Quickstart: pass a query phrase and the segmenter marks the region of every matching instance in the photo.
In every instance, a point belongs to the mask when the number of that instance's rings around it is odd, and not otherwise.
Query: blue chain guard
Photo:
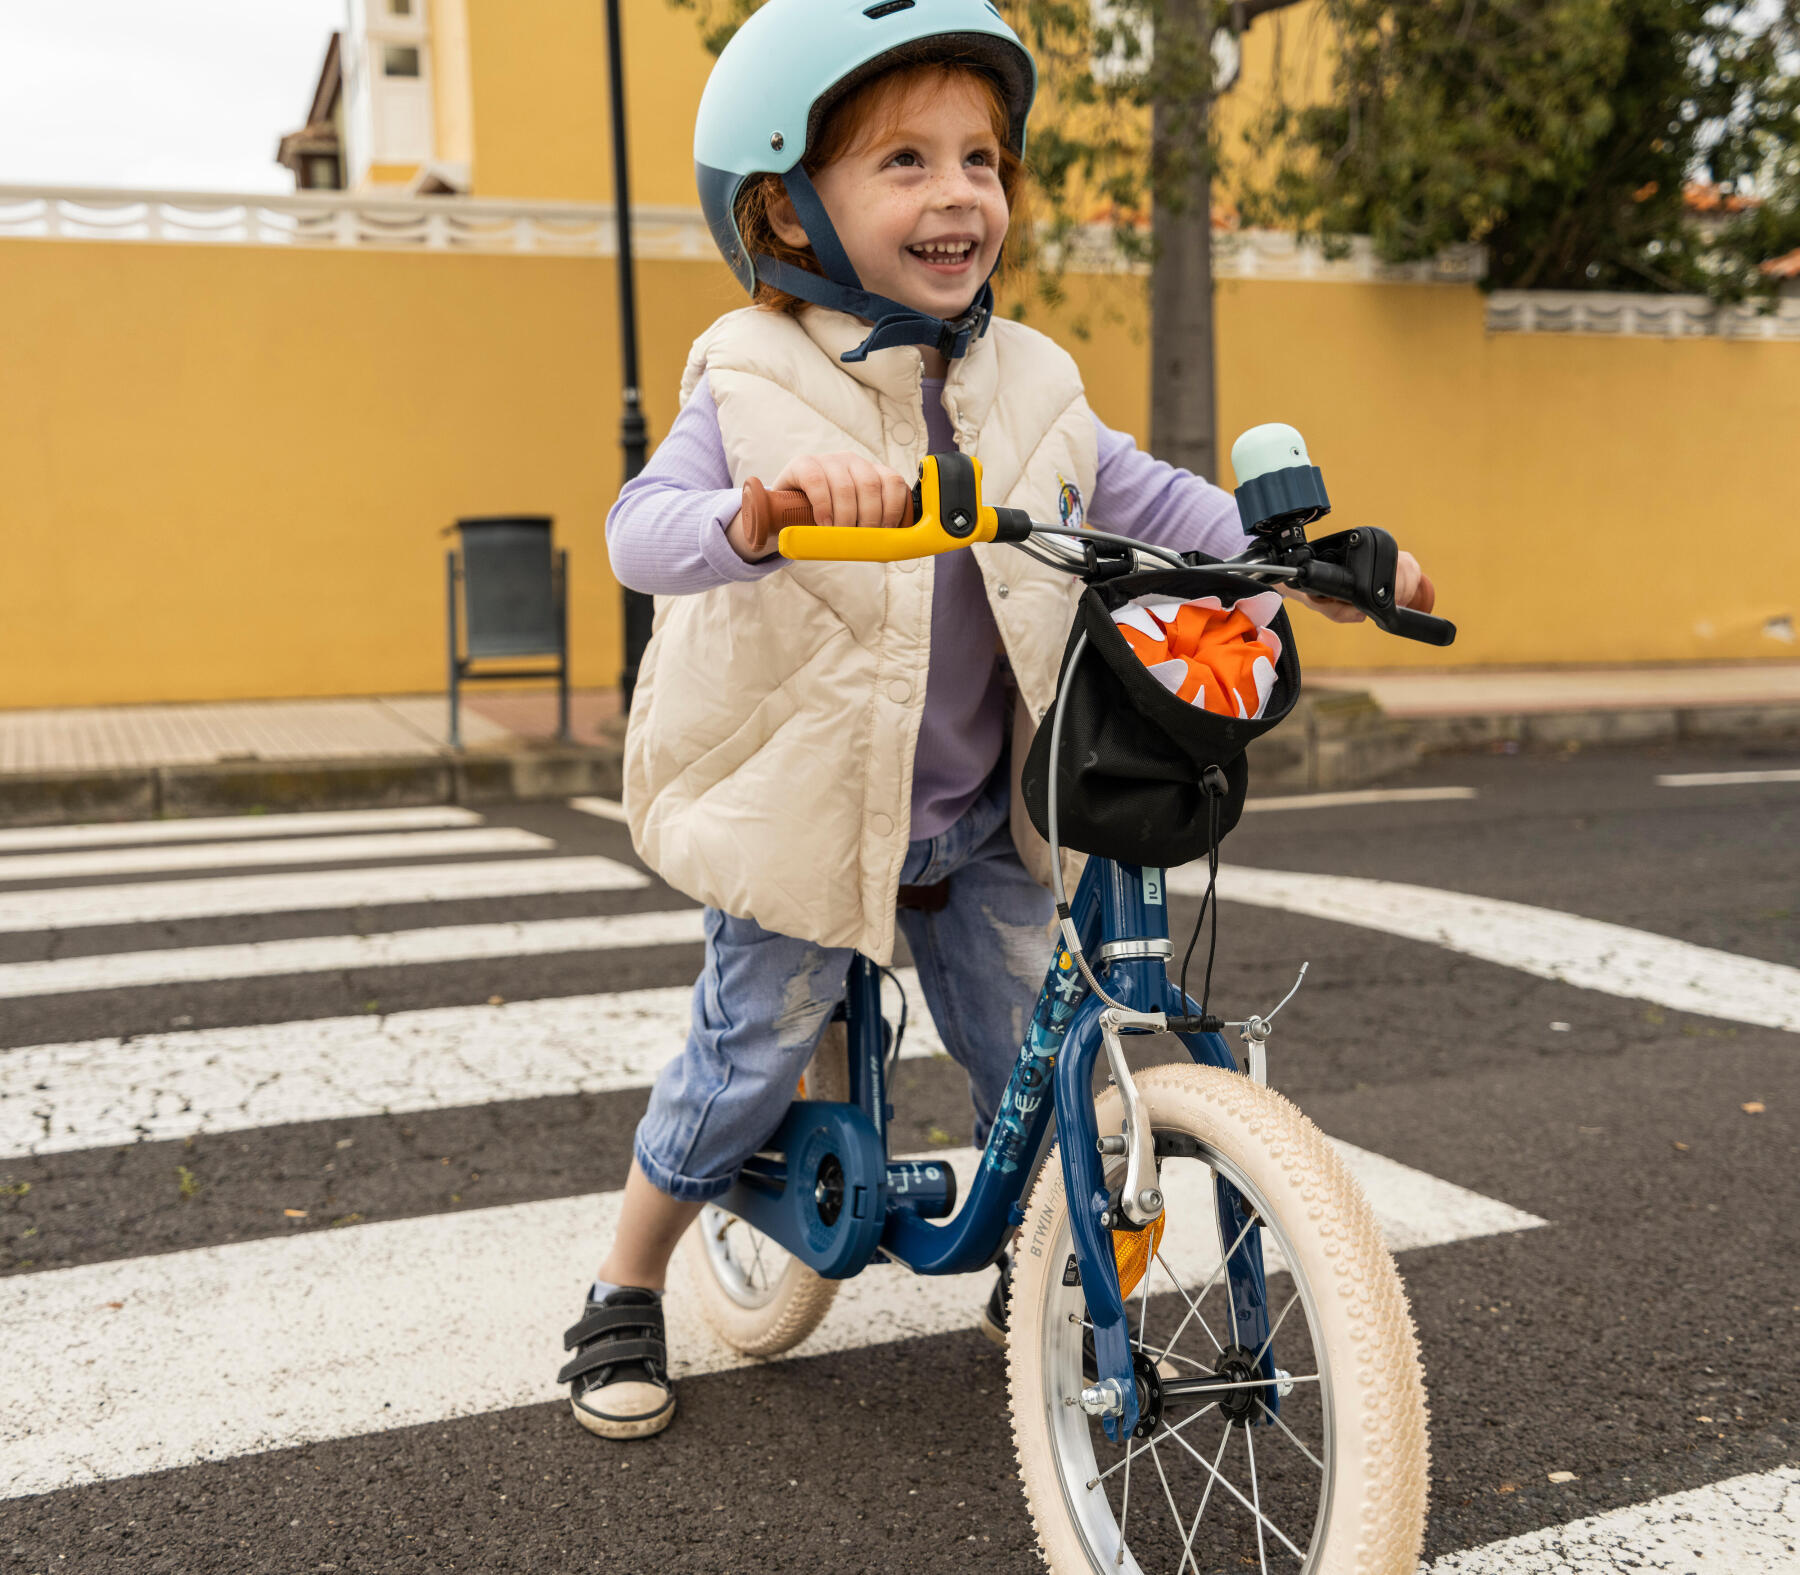
[[[747,1161],[718,1205],[767,1235],[824,1278],[843,1279],[857,1274],[872,1258],[885,1225],[887,1209],[886,1159],[883,1143],[867,1113],[857,1104],[800,1100],[794,1104],[758,1154]],[[827,1224],[815,1194],[822,1167],[834,1156],[842,1171],[842,1202],[835,1219]]]

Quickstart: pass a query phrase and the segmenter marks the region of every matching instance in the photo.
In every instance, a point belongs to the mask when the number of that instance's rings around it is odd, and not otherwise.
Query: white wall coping
[[[618,252],[611,205],[505,201],[455,196],[417,197],[332,192],[242,193],[0,185],[0,238],[297,246],[359,249],[506,252],[569,256],[614,256]],[[715,253],[698,209],[640,205],[633,207],[634,249],[645,257],[710,257]]]
[[[1486,325],[1490,333],[1568,334],[1671,338],[1709,337],[1742,340],[1800,340],[1800,300],[1782,299],[1773,313],[1759,312],[1754,306],[1720,307],[1702,295],[1663,295],[1617,292],[1495,290],[1486,301]]]
[[[0,238],[297,246],[358,249],[503,252],[568,256],[617,256],[611,204],[505,201],[457,196],[421,197],[333,192],[243,193],[0,185]],[[1428,262],[1398,266],[1380,263],[1366,238],[1356,238],[1345,258],[1327,258],[1318,243],[1269,229],[1215,232],[1215,272],[1220,278],[1470,284],[1481,277],[1486,262],[1479,246],[1456,249]],[[709,259],[715,255],[710,234],[698,207],[642,204],[633,206],[633,251],[645,259]],[[1079,231],[1070,251],[1070,266],[1077,272],[1144,271],[1118,257],[1109,226],[1092,224]]]

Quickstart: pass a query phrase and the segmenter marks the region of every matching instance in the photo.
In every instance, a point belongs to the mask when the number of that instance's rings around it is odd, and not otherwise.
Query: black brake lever
[[[1299,583],[1304,588],[1352,602],[1387,633],[1436,646],[1448,646],[1455,640],[1457,631],[1453,622],[1395,604],[1398,547],[1392,535],[1380,528],[1362,527],[1319,538],[1309,543],[1315,562],[1304,566]]]

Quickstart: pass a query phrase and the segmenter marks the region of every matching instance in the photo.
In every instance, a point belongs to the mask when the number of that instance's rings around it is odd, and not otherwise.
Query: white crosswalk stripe
[[[560,998],[159,1034],[27,1047],[0,1054],[0,1158],[293,1123],[462,1107],[490,1101],[597,1093],[647,1087],[687,1037],[692,989],[684,986]],[[925,1056],[942,1052],[910,970],[899,970],[914,1006],[903,1045],[904,1055]]]
[[[539,955],[592,950],[612,950],[699,942],[703,938],[701,909],[478,925],[445,926],[419,930],[96,955],[0,965],[0,999],[182,983]]]
[[[220,868],[363,862],[535,851],[552,847],[551,839],[514,827],[471,827],[442,830],[195,844],[165,844],[120,848],[87,848],[0,856],[0,883]]]
[[[1631,928],[1528,905],[1433,888],[1355,877],[1222,866],[1217,877],[1220,898],[1369,928],[1431,944],[1556,981],[1697,1014],[1800,1032],[1800,968],[1748,958]],[[1198,896],[1208,883],[1204,865],[1191,865],[1168,872],[1170,890]]]
[[[554,1398],[559,1332],[569,1315],[570,1289],[584,1283],[595,1247],[614,1227],[621,1194],[615,1192],[375,1224],[17,1277],[0,1283],[0,1319],[15,1350],[26,1354],[0,1390],[0,1495],[17,1495],[323,1439],[372,1432]],[[795,1358],[968,1328],[985,1300],[989,1276],[913,1277],[890,1267],[871,1269],[847,1284],[825,1322],[795,1353]],[[1396,1250],[1544,1222],[1375,1156],[1346,1149]],[[667,1304],[675,1376],[750,1365],[706,1329],[677,1285]],[[978,1155],[964,1149],[930,1156],[951,1161],[966,1189]],[[1170,1248],[1174,1272],[1190,1280],[1217,1260],[1187,1261]],[[1210,1199],[1171,1194],[1169,1207],[1210,1210]]]
[[[1430,1564],[1425,1575],[1623,1575],[1691,1575],[1718,1571],[1741,1575],[1789,1575],[1800,1570],[1800,1469],[1789,1466],[1765,1473],[1745,1475],[1447,1556]]]
[[[582,856],[229,877],[136,884],[0,892],[0,933],[176,921],[180,920],[550,894],[643,889],[650,881],[642,872],[606,857]]]
[[[478,826],[483,819],[476,811],[454,806],[423,806],[388,809],[304,812],[147,821],[95,823],[0,829],[0,851],[12,852],[155,843],[201,842],[383,831],[393,832]]]

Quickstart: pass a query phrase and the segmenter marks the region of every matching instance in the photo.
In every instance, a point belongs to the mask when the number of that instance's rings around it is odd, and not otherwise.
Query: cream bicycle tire
[[[1401,1281],[1366,1199],[1329,1141],[1288,1100],[1240,1075],[1196,1065],[1163,1065],[1135,1077],[1159,1148],[1210,1159],[1201,1174],[1228,1173],[1261,1217],[1271,1254],[1269,1317],[1283,1298],[1301,1304],[1319,1411],[1316,1456],[1291,1428],[1256,1417],[1241,1429],[1252,1491],[1257,1491],[1255,1434],[1266,1434],[1265,1460],[1283,1470],[1289,1448],[1277,1425],[1312,1465],[1291,1464],[1295,1482],[1318,1467],[1318,1502],[1305,1541],[1293,1537],[1303,1575],[1417,1575],[1429,1484],[1426,1406],[1416,1335]],[[1079,1333],[1070,1333],[1070,1306],[1084,1306],[1065,1284],[1072,1246],[1059,1156],[1053,1153],[1032,1192],[1013,1273],[1008,1367],[1016,1454],[1040,1547],[1053,1575],[1174,1574],[1189,1558],[1180,1542],[1186,1515],[1163,1467],[1162,1437],[1186,1472],[1171,1436],[1199,1418],[1191,1414],[1141,1444],[1110,1445],[1073,1396],[1084,1382]],[[1127,1496],[1132,1448],[1144,1464],[1145,1495],[1166,1494],[1175,1538],[1143,1564],[1130,1543],[1129,1496],[1122,1514],[1115,1507],[1122,1464]],[[1233,1512],[1256,1532],[1255,1559],[1248,1557],[1246,1530],[1218,1533],[1240,1539],[1238,1557],[1255,1567],[1283,1530],[1239,1482],[1219,1493],[1215,1516]],[[1186,1538],[1195,1542],[1236,1426],[1228,1420],[1200,1504]],[[1101,1134],[1121,1129],[1117,1089],[1098,1101]],[[1273,1548],[1281,1556],[1263,1567],[1297,1568],[1287,1549]],[[1142,1348],[1154,1362],[1161,1339],[1143,1336]],[[1150,1303],[1147,1290],[1135,1322],[1143,1332]],[[1186,1437],[1211,1448],[1205,1431],[1192,1427]],[[1257,1406],[1265,1389],[1239,1385]],[[1222,1252],[1216,1236],[1207,1249],[1215,1266]],[[1169,1233],[1181,1223],[1169,1198]],[[1225,1332],[1236,1350],[1234,1312]],[[1263,1491],[1274,1486],[1266,1463]],[[1300,1338],[1289,1322],[1289,1346]]]
[[[773,1356],[791,1349],[813,1332],[831,1306],[841,1282],[822,1277],[737,1218],[709,1204],[684,1235],[684,1255],[701,1316],[729,1347],[748,1356]],[[843,1021],[829,1022],[805,1074],[803,1097],[840,1102],[849,1099],[847,1033]],[[753,1265],[770,1252],[781,1254],[782,1261],[761,1286],[753,1284]],[[752,1265],[738,1266],[732,1254],[739,1241],[752,1255]]]

